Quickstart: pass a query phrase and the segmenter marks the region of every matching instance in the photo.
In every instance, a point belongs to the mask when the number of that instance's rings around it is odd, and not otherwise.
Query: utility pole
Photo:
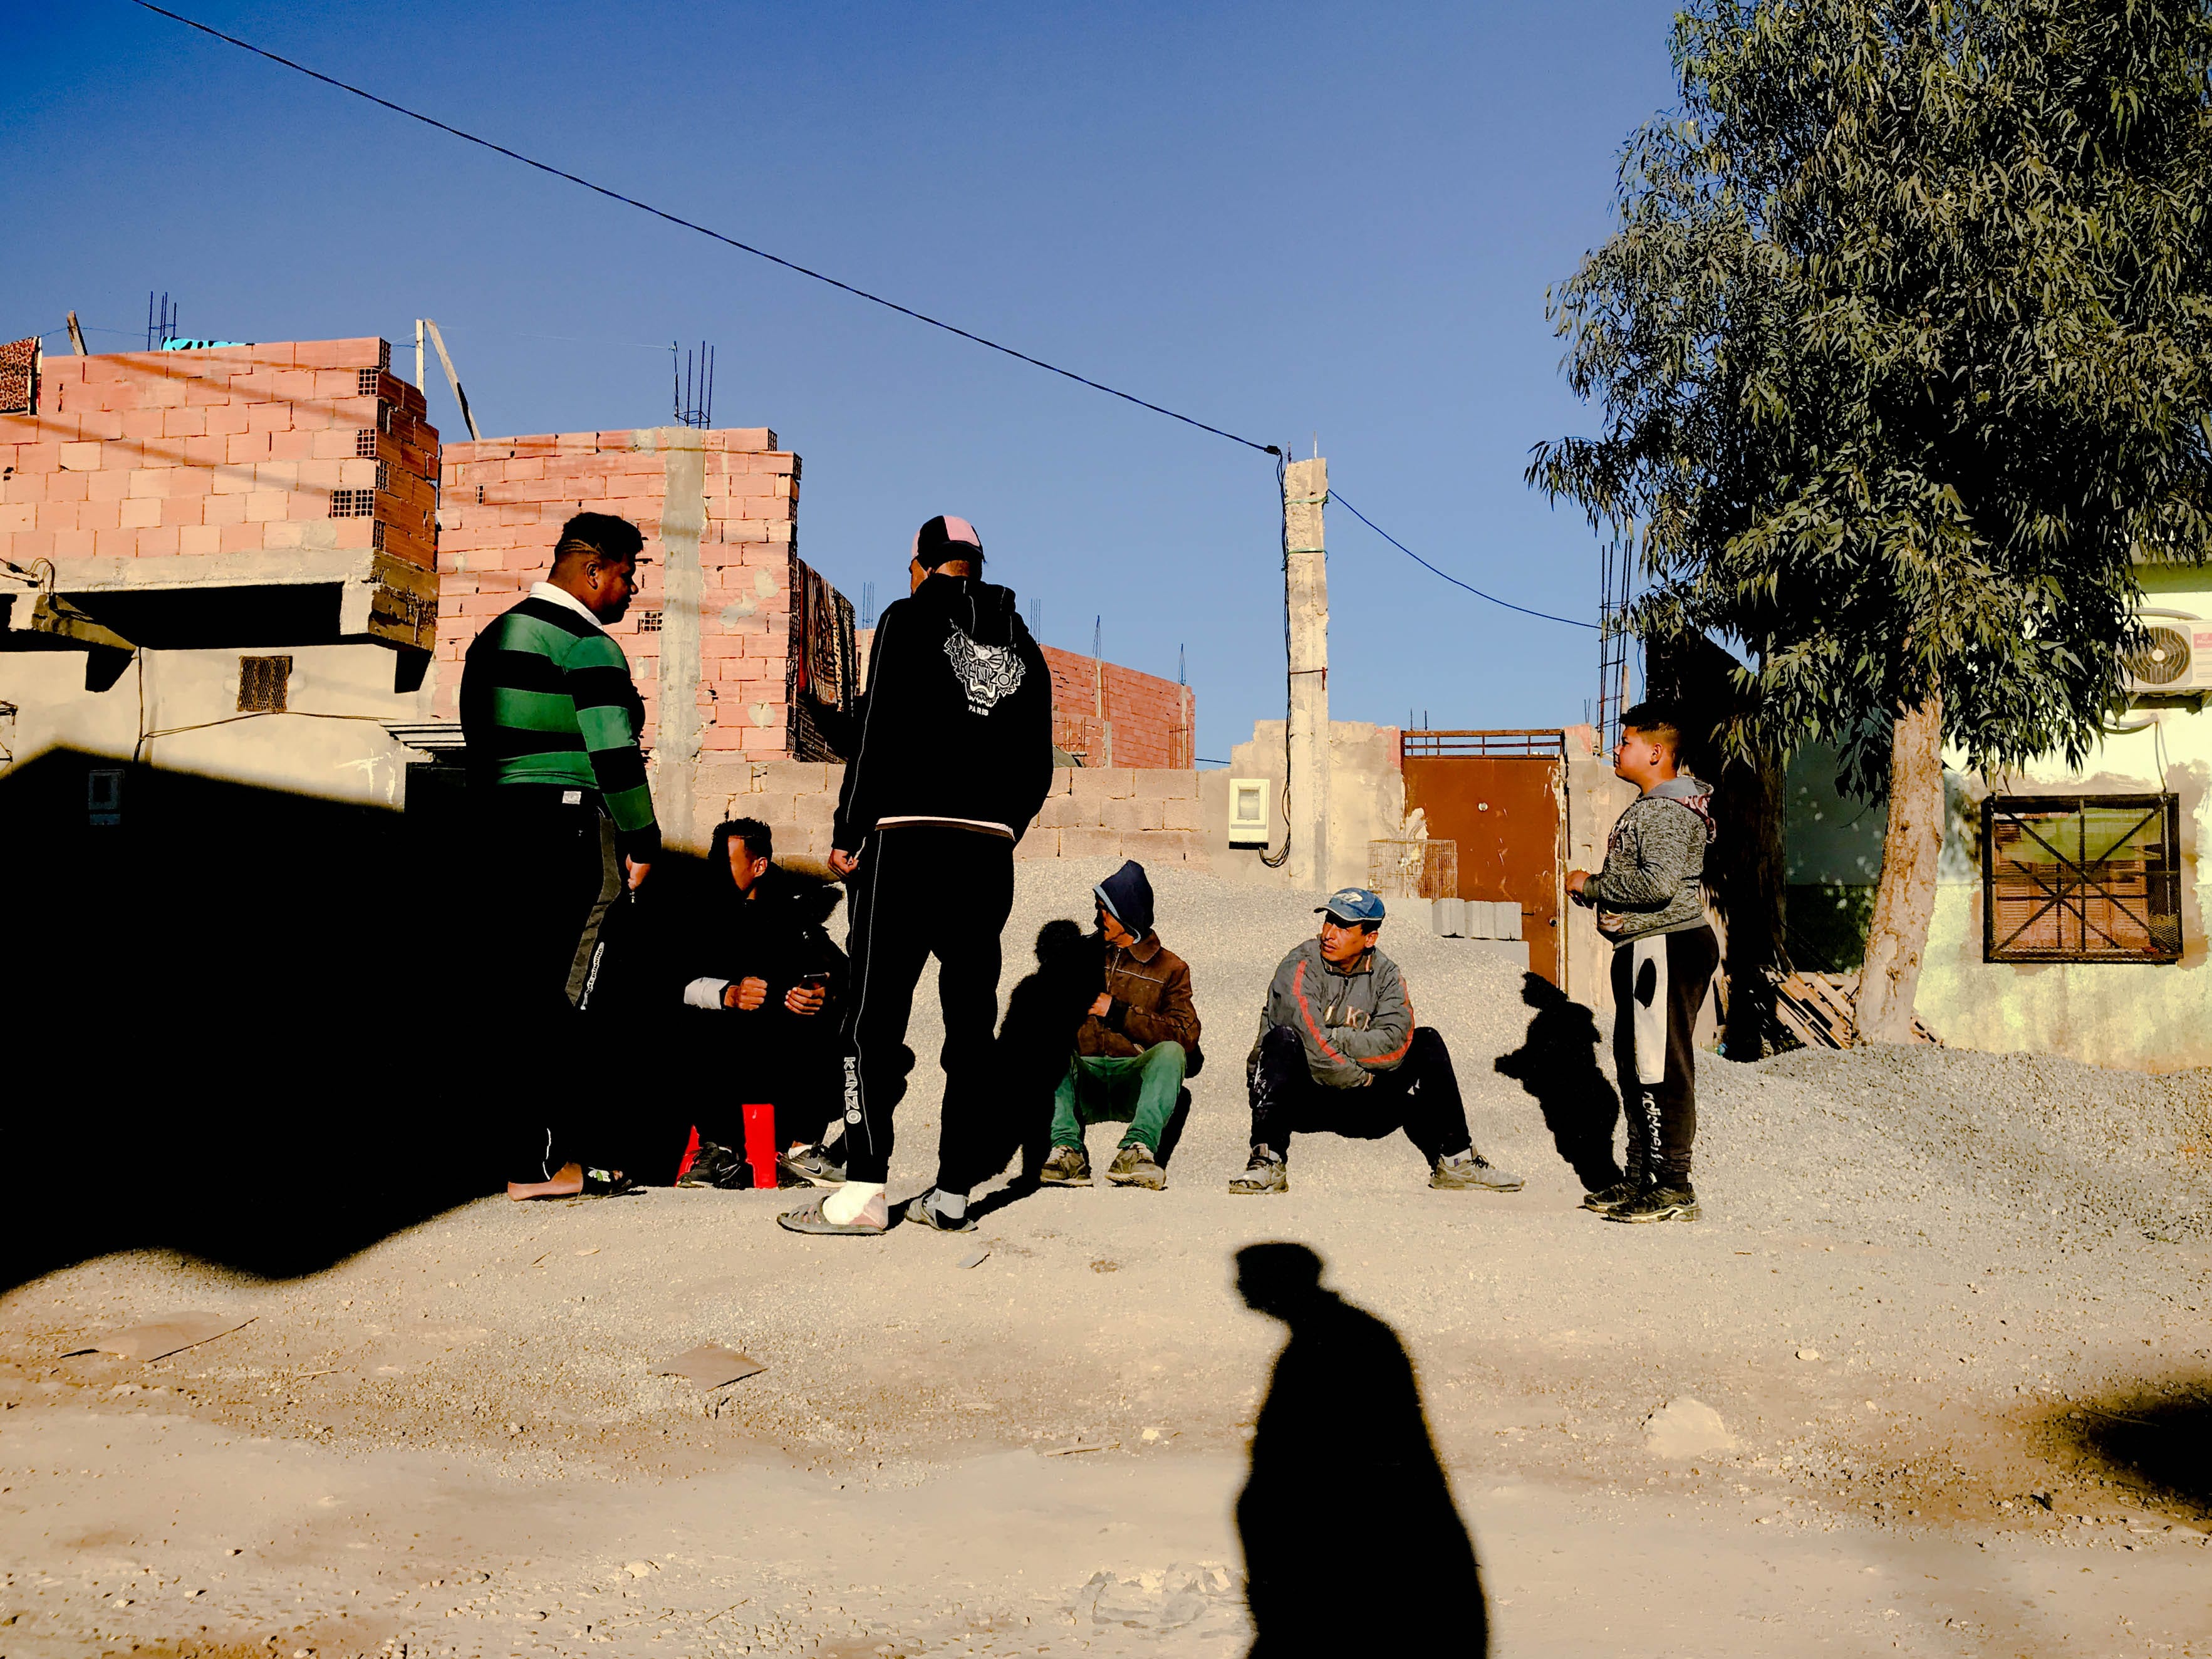
[[[481,441],[481,436],[465,392],[455,372],[441,332],[433,319],[423,321],[472,441]]]
[[[75,355],[81,356],[88,355],[76,313],[72,309],[67,313],[67,329]]]
[[[1327,684],[1328,611],[1323,511],[1328,495],[1326,459],[1288,463],[1284,472],[1284,535],[1290,676],[1287,795],[1288,866],[1294,884],[1310,891],[1328,886],[1329,712]]]
[[[424,388],[426,374],[424,326],[423,319],[416,319],[415,325],[415,372],[414,383],[419,390]]]

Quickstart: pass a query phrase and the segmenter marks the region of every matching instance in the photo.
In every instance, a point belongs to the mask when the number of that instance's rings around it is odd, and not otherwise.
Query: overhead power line
[[[1596,630],[1597,623],[1546,613],[1503,599],[1480,589],[1431,563],[1373,522],[1333,488],[1328,499],[1348,511],[1364,525],[1425,568],[1449,582],[1492,604],[1539,619]]]
[[[374,94],[146,0],[132,0],[144,9],[397,113],[652,216],[965,340],[1160,415],[1267,454],[1279,454],[1278,447],[1253,441],[1063,368],[652,205]]]

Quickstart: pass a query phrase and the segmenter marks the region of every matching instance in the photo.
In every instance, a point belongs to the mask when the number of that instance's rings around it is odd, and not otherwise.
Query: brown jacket
[[[1183,960],[1164,946],[1155,930],[1130,947],[1107,947],[1104,955],[1103,989],[1113,1000],[1106,1016],[1087,1016],[1077,1034],[1076,1053],[1091,1057],[1133,1057],[1161,1042],[1180,1042],[1186,1053],[1186,1075],[1195,1075],[1204,1063],[1200,1047],[1200,1023],[1194,1005],[1190,971]]]

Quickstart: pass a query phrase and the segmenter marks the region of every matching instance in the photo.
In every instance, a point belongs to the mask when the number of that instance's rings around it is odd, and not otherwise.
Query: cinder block
[[[1164,828],[1162,811],[1164,803],[1156,799],[1126,799],[1104,801],[1097,805],[1098,822],[1101,827],[1122,832],[1157,831]]]
[[[1136,793],[1139,798],[1177,800],[1195,800],[1198,793],[1196,771],[1162,768],[1148,768],[1134,772]],[[1121,734],[1117,726],[1116,737]]]
[[[1430,907],[1430,924],[1432,933],[1441,937],[1455,938],[1467,936],[1466,902],[1454,897],[1441,897],[1431,901]]]
[[[1060,829],[1037,826],[1033,824],[1017,844],[1013,854],[1016,861],[1060,858]]]
[[[1067,794],[1048,795],[1042,805],[1036,821],[1038,825],[1055,830],[1074,827],[1097,827],[1100,823],[1096,804],[1078,802]]]
[[[64,471],[89,471],[100,470],[103,463],[105,445],[99,442],[63,442],[58,447],[58,467]]]
[[[1170,830],[1199,831],[1205,828],[1202,804],[1195,798],[1164,800],[1161,804],[1163,811],[1162,828]]]
[[[1127,799],[1134,794],[1133,774],[1130,769],[1117,767],[1072,769],[1070,792],[1077,799]]]
[[[293,423],[291,405],[283,403],[258,402],[247,404],[247,429],[249,434],[267,434],[291,429]]]
[[[765,763],[757,769],[755,788],[763,793],[791,794],[794,796],[823,794],[832,791],[830,765],[821,763],[779,760]]]
[[[1058,831],[1060,841],[1060,856],[1068,859],[1125,857],[1131,855],[1124,849],[1133,838],[1121,831],[1098,828],[1068,828]]]

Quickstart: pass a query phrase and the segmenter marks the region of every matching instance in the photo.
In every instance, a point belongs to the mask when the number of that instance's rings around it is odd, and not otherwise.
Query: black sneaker
[[[1140,1143],[1132,1142],[1121,1146],[1108,1172],[1109,1182],[1117,1186],[1134,1187],[1155,1191],[1163,1189],[1167,1182],[1164,1168],[1159,1164],[1153,1149]]]
[[[1692,1188],[1686,1186],[1679,1188],[1651,1187],[1628,1201],[1604,1213],[1608,1221],[1635,1224],[1680,1220],[1688,1222],[1700,1219],[1701,1211]]]
[[[678,1187],[696,1188],[729,1186],[733,1173],[745,1167],[739,1154],[719,1144],[702,1139],[687,1167],[674,1184]]]
[[[1081,1147],[1063,1147],[1054,1148],[1039,1172],[1038,1180],[1043,1184],[1082,1187],[1091,1186],[1093,1178],[1086,1152]]]
[[[842,1185],[846,1178],[846,1164],[822,1146],[811,1145],[782,1153],[777,1161],[782,1185],[807,1185],[830,1187]]]
[[[1236,1196],[1287,1194],[1288,1187],[1286,1159],[1266,1147],[1254,1147],[1244,1174],[1229,1183],[1228,1191]]]
[[[1624,1179],[1601,1189],[1585,1193],[1583,1207],[1601,1214],[1607,1214],[1637,1199],[1645,1189],[1643,1182],[1632,1179]]]

